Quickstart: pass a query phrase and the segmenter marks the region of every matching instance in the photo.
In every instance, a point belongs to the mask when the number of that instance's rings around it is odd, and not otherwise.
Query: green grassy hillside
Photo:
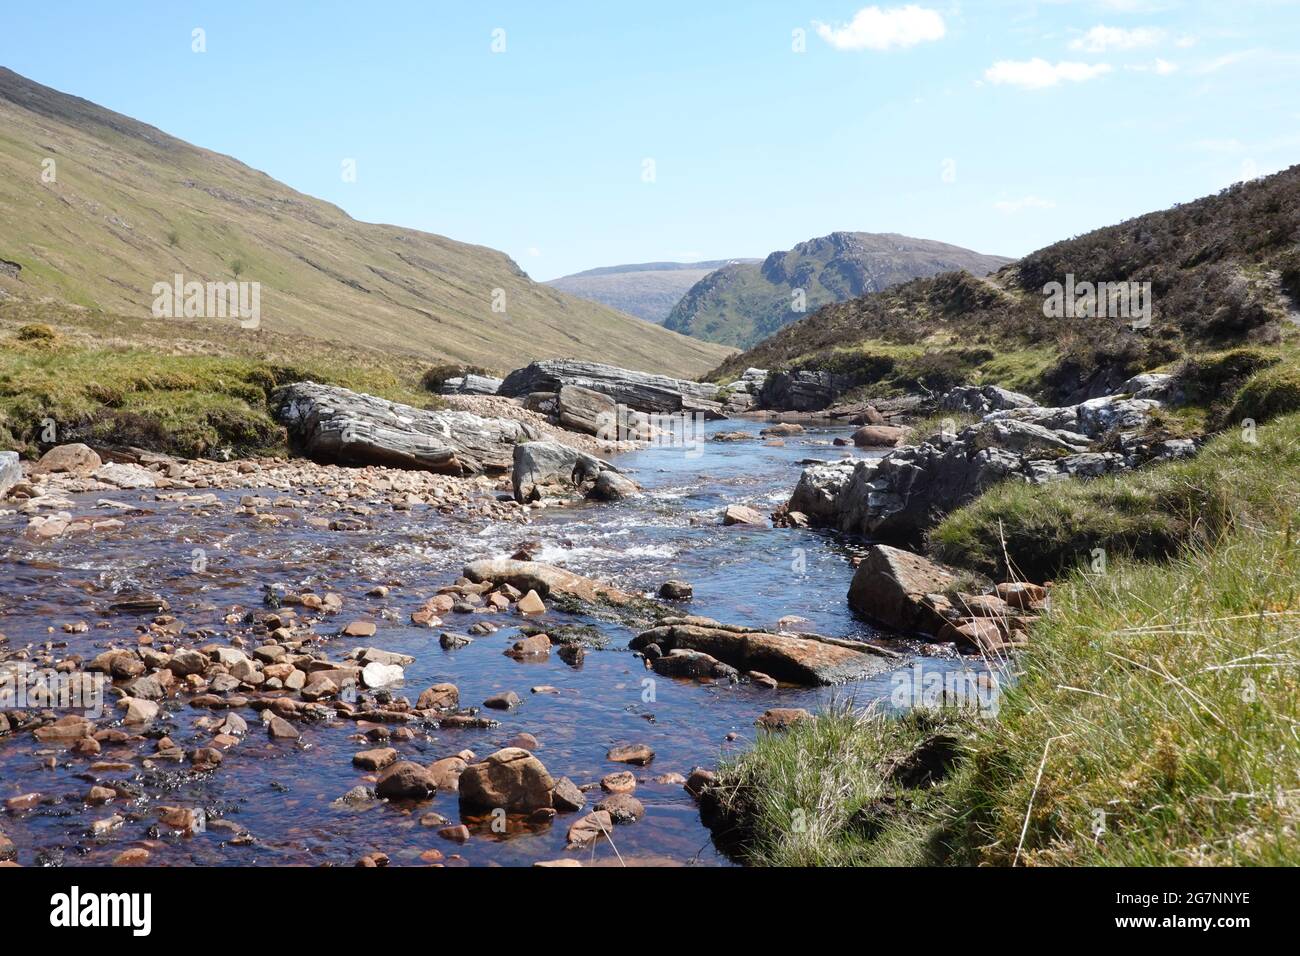
[[[108,313],[148,318],[153,301],[152,286],[178,273],[197,281],[259,281],[263,329],[282,334],[506,370],[542,357],[581,357],[649,371],[694,377],[725,357],[725,349],[671,332],[531,281],[508,256],[491,249],[399,227],[358,222],[330,204],[299,193],[234,159],[187,144],[151,127],[0,69],[0,291],[34,302],[47,297]],[[493,310],[494,291],[503,290],[505,313]],[[232,321],[223,335],[251,336]]]

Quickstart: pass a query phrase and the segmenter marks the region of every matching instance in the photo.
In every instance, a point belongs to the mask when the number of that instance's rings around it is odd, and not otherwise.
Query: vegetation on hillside
[[[883,346],[917,346],[926,350],[989,349],[1024,372],[1025,388],[1049,403],[1073,401],[1112,389],[1132,375],[1231,347],[1272,347],[1300,316],[1300,165],[1274,175],[1229,187],[1220,193],[1048,246],[982,280],[967,273],[949,273],[824,307],[724,363],[709,375],[710,380],[730,380],[751,366],[780,370],[836,369],[858,387],[888,390],[897,384],[881,374],[876,356]],[[1151,327],[1137,328],[1126,318],[1057,319],[1044,316],[1044,285],[1065,280],[1069,274],[1078,282],[1151,282]],[[987,379],[984,368],[975,362],[965,371],[969,382]]]
[[[983,275],[1009,262],[1005,257],[985,255],[944,243],[892,234],[839,232],[798,244],[792,250],[772,253],[764,261],[729,264],[705,277],[682,296],[665,323],[665,327],[711,341],[748,348],[802,316],[806,311],[889,287],[914,278],[960,269]],[[795,294],[803,296],[797,309]]]
[[[1004,578],[1014,576],[1036,581],[1049,580],[1077,565],[1090,565],[1097,548],[1104,551],[1108,561],[1123,556],[1152,559],[1169,557],[1189,545],[1212,547],[1239,528],[1259,524],[1283,526],[1300,506],[1300,416],[1289,415],[1268,424],[1248,425],[1218,434],[1192,459],[1153,466],[1117,476],[1034,485],[1012,481],[1000,483],[963,508],[954,511],[929,533],[930,551],[942,561]],[[1292,402],[1289,411],[1300,411],[1300,402]],[[1254,389],[1255,378],[1241,392]]]
[[[177,337],[174,325],[87,314],[46,304],[35,309],[11,302],[0,304],[0,445],[33,457],[52,444],[75,441],[107,446],[132,446],[187,457],[228,457],[287,453],[284,431],[273,419],[268,399],[278,385],[308,379],[342,386],[421,407],[435,407],[438,401],[420,386],[424,365],[408,360],[395,360],[377,353],[319,346],[305,354],[294,341],[263,333],[255,349],[235,338],[226,344]],[[37,312],[52,322],[24,321]]]

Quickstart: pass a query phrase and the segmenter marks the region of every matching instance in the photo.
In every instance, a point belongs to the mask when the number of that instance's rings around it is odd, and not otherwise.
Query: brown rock
[[[756,725],[767,730],[784,730],[799,721],[811,719],[812,715],[806,709],[798,708],[770,708],[756,721]]]
[[[645,809],[642,803],[629,793],[613,793],[601,800],[596,806],[596,812],[605,811],[615,824],[628,824],[636,822],[644,816]]]
[[[562,777],[555,785],[552,791],[552,804],[557,810],[571,812],[579,810],[586,804],[586,798],[582,791],[567,777]]]
[[[546,612],[546,606],[544,602],[535,590],[530,590],[516,603],[516,609],[521,615],[532,616],[543,614]]]
[[[933,634],[946,623],[927,603],[926,594],[941,594],[952,587],[957,579],[950,571],[916,554],[886,545],[873,545],[854,574],[848,596],[850,606],[860,613],[882,624],[903,632]]]
[[[459,756],[451,756],[434,762],[427,768],[438,790],[445,792],[456,792],[459,788],[459,779],[467,766],[467,762]]]
[[[146,865],[150,858],[150,852],[144,848],[129,848],[116,855],[112,862],[113,866],[118,867],[139,866]]]
[[[267,723],[268,735],[274,739],[296,740],[300,738],[300,733],[293,725],[281,717],[272,715]]]
[[[1010,606],[1019,609],[1029,609],[1045,599],[1047,594],[1046,589],[1036,584],[1016,582],[999,583],[996,587],[996,593]]]
[[[354,621],[345,626],[343,630],[344,636],[365,638],[374,636],[376,632],[376,626],[373,622],[367,621]]]
[[[440,683],[432,686],[421,693],[417,702],[417,709],[423,710],[432,709],[436,710],[453,709],[459,707],[459,693],[456,685],[449,683]]]
[[[423,799],[436,791],[436,784],[427,769],[411,761],[401,761],[391,766],[379,779],[376,788],[377,795],[382,798],[393,799]]]
[[[494,695],[484,700],[483,705],[487,708],[505,710],[512,709],[520,704],[521,700],[515,692],[508,691]]]
[[[504,654],[517,660],[531,659],[535,660],[549,656],[552,645],[550,638],[545,634],[538,634],[523,639],[514,643],[510,649],[506,650]]]
[[[569,845],[574,848],[579,848],[589,846],[610,832],[613,826],[613,821],[609,813],[602,810],[598,810],[583,816],[573,823],[568,830],[567,837]]]
[[[631,771],[619,771],[607,775],[600,780],[601,789],[608,793],[630,793],[636,790],[636,777]]]
[[[102,460],[99,455],[87,446],[79,442],[54,447],[47,451],[32,468],[32,474],[37,475],[41,474],[64,473],[79,477],[89,477],[102,466]]]
[[[631,745],[623,745],[612,748],[607,752],[607,760],[642,766],[649,764],[654,759],[654,751],[649,747],[643,744],[635,744]]]
[[[740,505],[728,505],[725,510],[723,516],[723,525],[730,525],[743,524],[750,525],[767,525],[767,519],[762,513],[751,507]]]
[[[451,841],[464,844],[469,841],[472,836],[468,827],[464,825],[453,825],[437,830],[438,836]]]
[[[384,769],[396,762],[399,753],[393,748],[378,748],[355,753],[352,759],[353,765],[361,769],[371,771],[379,771]]]
[[[505,748],[490,755],[480,762],[469,766],[460,774],[459,787],[461,804],[469,807],[491,809],[501,808],[516,812],[529,813],[539,808],[551,806],[551,793],[555,783],[540,760],[527,751],[517,748]]]
[[[896,447],[909,430],[900,426],[878,425],[865,425],[857,430],[852,437],[855,446],[860,447],[878,448],[883,447]]]

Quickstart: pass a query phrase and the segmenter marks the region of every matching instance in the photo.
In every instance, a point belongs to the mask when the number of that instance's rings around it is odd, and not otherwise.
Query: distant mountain
[[[572,295],[605,304],[628,314],[662,325],[676,304],[687,290],[714,270],[736,263],[757,263],[758,259],[732,259],[689,263],[671,262],[656,262],[602,267],[551,280],[546,284]]]
[[[677,376],[693,376],[721,362],[727,351],[531,281],[515,262],[499,251],[397,226],[357,222],[332,204],[304,195],[231,158],[186,143],[143,123],[0,68],[0,290],[33,302],[45,297],[125,316],[150,317],[155,283],[171,283],[178,273],[190,282],[260,282],[261,324],[269,332],[375,348],[428,361],[453,361],[508,371],[539,358],[573,357]],[[256,335],[231,321],[231,336]]]
[[[1006,257],[986,255],[949,244],[888,233],[838,232],[798,244],[790,251],[773,253],[761,262],[727,265],[702,278],[676,303],[664,327],[720,344],[749,347],[818,307],[883,289],[911,279],[962,269],[981,277],[1012,261]],[[802,301],[797,301],[796,290],[802,290]]]

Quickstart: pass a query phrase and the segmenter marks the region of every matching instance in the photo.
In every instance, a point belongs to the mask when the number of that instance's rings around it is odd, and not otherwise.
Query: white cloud
[[[992,83],[1017,86],[1027,89],[1040,89],[1054,86],[1063,81],[1082,82],[1110,72],[1113,68],[1107,63],[1093,64],[1078,62],[1059,62],[1052,64],[1041,58],[1034,58],[1027,61],[999,61],[984,72],[985,79]]]
[[[1152,64],[1141,64],[1131,65],[1125,68],[1133,72],[1152,73],[1162,76],[1169,75],[1175,72],[1179,69],[1178,65],[1169,61],[1159,58],[1157,58]]]
[[[994,208],[1004,213],[1017,213],[1027,209],[1052,209],[1056,207],[1056,203],[1052,200],[1042,198],[1032,195],[1022,197],[1010,200],[999,200],[994,202]]]
[[[1095,53],[1099,53],[1114,50],[1131,50],[1155,45],[1163,39],[1164,31],[1154,28],[1138,28],[1128,29],[1099,25],[1089,30],[1081,37],[1075,39],[1069,45],[1071,49]]]
[[[871,6],[859,10],[848,24],[834,26],[814,20],[814,26],[818,35],[835,49],[847,51],[880,50],[913,46],[919,43],[940,40],[945,34],[945,24],[942,16],[936,11],[911,4],[902,7],[886,8]]]
[[[543,254],[537,246],[527,248],[527,255],[531,257],[539,257]]]

